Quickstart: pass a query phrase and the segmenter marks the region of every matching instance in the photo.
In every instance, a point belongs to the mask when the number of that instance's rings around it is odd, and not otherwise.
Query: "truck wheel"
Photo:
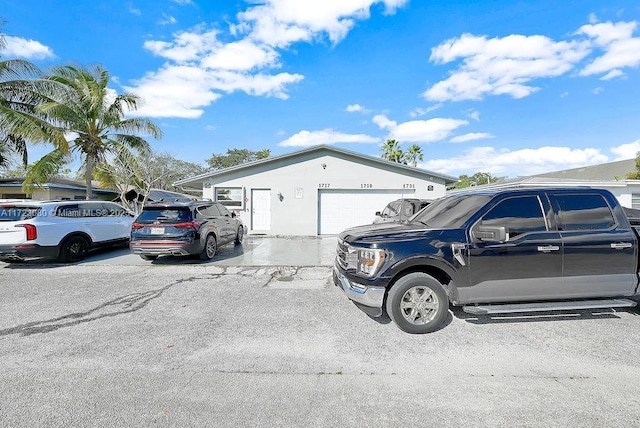
[[[202,260],[211,260],[214,256],[217,250],[217,244],[216,239],[213,235],[209,234],[206,238],[204,247],[202,251],[198,257]]]
[[[444,289],[438,281],[428,274],[418,272],[406,275],[398,280],[388,293],[386,305],[387,313],[400,329],[410,334],[421,334],[433,332],[442,325],[448,312],[448,298]]]
[[[58,261],[66,263],[78,262],[84,259],[88,253],[89,249],[89,244],[86,239],[78,235],[67,237],[67,239],[61,244]]]

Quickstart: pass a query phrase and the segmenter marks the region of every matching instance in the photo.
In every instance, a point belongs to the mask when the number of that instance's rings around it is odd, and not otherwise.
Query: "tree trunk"
[[[89,152],[86,156],[85,182],[86,188],[86,200],[91,200],[93,196],[92,189],[92,175],[94,167],[95,161],[94,155]]]

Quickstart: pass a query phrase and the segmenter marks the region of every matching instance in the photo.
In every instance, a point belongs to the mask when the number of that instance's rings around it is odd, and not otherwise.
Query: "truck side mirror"
[[[375,216],[381,216],[381,212],[380,211],[376,211],[378,212],[375,212]]]
[[[474,238],[479,241],[486,242],[503,242],[507,241],[507,237],[506,228],[503,226],[490,226],[478,225],[473,232]]]

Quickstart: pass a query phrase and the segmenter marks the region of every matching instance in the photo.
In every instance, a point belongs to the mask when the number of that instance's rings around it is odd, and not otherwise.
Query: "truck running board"
[[[464,312],[476,315],[484,315],[510,313],[533,312],[558,311],[591,309],[636,307],[637,302],[627,299],[610,299],[608,300],[594,300],[572,301],[533,303],[484,305],[472,306],[463,306]]]

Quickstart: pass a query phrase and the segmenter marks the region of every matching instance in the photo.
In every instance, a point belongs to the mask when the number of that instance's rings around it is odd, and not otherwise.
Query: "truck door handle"
[[[630,248],[632,247],[632,243],[620,242],[622,243],[611,243],[611,248],[616,250]]]
[[[553,245],[548,245],[546,246],[538,246],[538,251],[540,252],[549,253],[553,251],[559,251],[561,247]]]

